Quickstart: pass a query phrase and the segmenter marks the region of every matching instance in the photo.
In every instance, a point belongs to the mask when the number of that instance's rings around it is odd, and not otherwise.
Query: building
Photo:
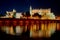
[[[33,15],[37,13],[42,16],[41,19],[55,19],[55,16],[53,12],[52,13],[50,8],[48,9],[33,9],[30,5],[30,14],[32,18],[33,16]]]
[[[16,10],[14,8],[13,11],[6,11],[6,18],[13,18],[16,13]]]
[[[23,17],[22,13],[16,13],[16,14],[15,18],[19,18],[19,20],[22,16]]]

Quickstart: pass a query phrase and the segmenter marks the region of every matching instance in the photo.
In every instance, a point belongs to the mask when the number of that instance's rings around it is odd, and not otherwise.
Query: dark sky
[[[60,14],[59,10],[60,12],[59,8],[60,10],[59,6],[59,2],[54,0],[49,0],[51,1],[47,0],[49,1],[45,0],[0,0],[0,14],[4,14],[6,10],[7,11],[11,11],[12,9],[16,9],[18,13],[19,12],[22,12],[30,10],[29,9],[30,4],[33,8],[51,8],[52,10],[55,14],[56,15],[60,15],[59,12]]]

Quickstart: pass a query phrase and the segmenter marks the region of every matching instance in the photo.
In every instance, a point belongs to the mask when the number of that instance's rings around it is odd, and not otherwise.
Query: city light
[[[8,34],[11,34],[11,35],[21,35],[23,32],[26,32],[28,30],[31,32],[29,33],[30,37],[51,37],[51,35],[57,30],[60,30],[59,26],[60,26],[60,24],[58,22],[55,22],[56,19],[60,20],[58,17],[56,18],[56,17],[53,12],[52,13],[50,8],[49,9],[34,9],[30,6],[30,10],[29,11],[30,13],[27,13],[30,14],[30,16],[26,16],[26,14],[24,13],[24,16],[22,12],[19,13],[19,12],[16,12],[16,10],[14,8],[13,11],[10,12],[10,11],[6,11],[6,16],[2,16],[0,17],[1,20],[0,21],[1,30],[2,30]],[[5,19],[4,22],[3,21],[2,18],[4,18]],[[15,28],[15,32],[14,32],[14,28]],[[14,18],[12,19],[12,18]],[[5,23],[3,24],[3,23]],[[5,18],[6,18],[6,19]]]

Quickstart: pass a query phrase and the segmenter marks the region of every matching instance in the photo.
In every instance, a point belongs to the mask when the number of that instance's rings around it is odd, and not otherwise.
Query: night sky
[[[60,12],[59,8],[60,10],[59,6],[59,2],[54,0],[49,0],[51,1],[47,0],[49,1],[45,0],[0,0],[0,14],[3,14],[4,16],[6,10],[7,11],[11,11],[12,9],[16,9],[18,13],[19,12],[24,12],[29,10],[30,5],[34,8],[51,8],[52,10],[55,14],[56,15],[60,15],[60,14],[59,10]]]

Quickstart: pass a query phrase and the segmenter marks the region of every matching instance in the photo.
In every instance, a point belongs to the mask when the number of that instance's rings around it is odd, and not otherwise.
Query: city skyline
[[[60,35],[60,9],[58,0],[57,1],[53,0],[47,0],[49,1],[45,0],[0,0],[0,34],[3,39],[6,37],[7,40],[7,38],[11,39],[13,36],[14,40],[16,38],[20,38],[18,39],[23,38],[23,39],[26,38],[30,38],[28,39],[33,38],[35,38],[33,39],[38,38],[37,40],[41,38],[45,38],[43,39],[47,38],[51,39],[49,38],[55,38],[59,36],[60,36],[59,33]],[[59,34],[57,36],[54,34]]]
[[[59,13],[59,9],[58,5],[59,7],[58,3],[53,0],[54,1],[50,0],[52,1],[48,1],[44,0],[46,1],[42,0],[21,0],[23,1],[19,0],[3,0],[5,1],[1,0],[0,3],[0,14],[3,14],[4,15],[6,11],[11,11],[9,10],[16,9],[18,13],[19,12],[22,12],[29,11],[30,4],[33,8],[39,9],[37,8],[41,9],[39,8],[51,8],[51,9],[54,13],[56,15],[60,15]]]

